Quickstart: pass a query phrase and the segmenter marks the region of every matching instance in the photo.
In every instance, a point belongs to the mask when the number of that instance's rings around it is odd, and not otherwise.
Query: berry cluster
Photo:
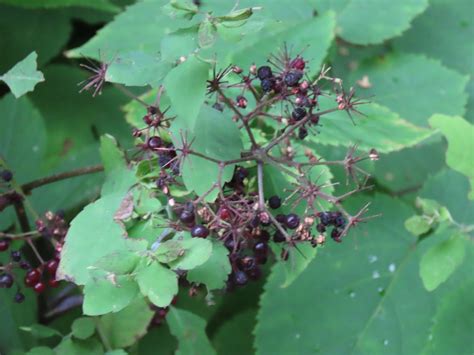
[[[54,257],[48,260],[43,260],[36,249],[34,249],[39,262],[38,266],[34,267],[26,259],[20,250],[12,250],[10,253],[10,259],[8,263],[4,265],[0,265],[0,288],[10,288],[15,284],[15,279],[19,273],[13,270],[19,270],[19,272],[24,272],[23,283],[25,287],[31,288],[38,294],[43,293],[47,287],[55,288],[60,284],[56,277],[56,272],[58,268],[60,259],[60,253],[65,236],[67,232],[67,226],[62,212],[54,213],[48,211],[43,219],[36,221],[37,231],[16,236],[20,239],[30,240],[30,246],[35,247],[31,238],[42,237],[50,241],[54,247]],[[11,246],[12,239],[8,237],[4,237],[0,239],[0,252],[6,252]],[[14,302],[21,303],[26,298],[21,291],[21,283],[17,282],[18,290],[14,297]]]
[[[369,175],[356,164],[366,159],[376,160],[378,156],[374,149],[368,154],[357,156],[355,147],[350,148],[342,160],[326,161],[318,157],[306,140],[316,141],[318,134],[326,115],[336,111],[345,111],[351,120],[354,113],[360,113],[357,107],[365,102],[355,98],[354,90],[344,91],[341,79],[330,77],[328,68],[323,68],[318,75],[309,75],[307,62],[302,55],[291,56],[286,48],[278,55],[272,55],[266,64],[250,66],[247,71],[233,64],[218,72],[214,66],[212,77],[207,82],[207,99],[205,104],[225,114],[232,119],[247,137],[249,143],[238,159],[220,160],[193,149],[192,132],[180,132],[181,137],[174,137],[175,146],[168,139],[173,135],[169,130],[174,120],[160,104],[164,88],[160,87],[155,101],[151,106],[138,99],[146,108],[142,126],[133,130],[139,152],[137,161],[150,161],[149,167],[159,166],[146,176],[145,188],[152,186],[153,193],[167,201],[166,213],[160,211],[173,231],[188,231],[193,238],[212,238],[220,241],[229,251],[228,255],[232,270],[227,283],[228,290],[260,278],[262,265],[273,257],[272,250],[279,250],[277,258],[287,261],[301,242],[316,247],[324,244],[326,230],[331,226],[330,236],[336,242],[341,242],[351,228],[371,217],[362,217],[368,211],[368,204],[353,215],[344,209],[342,201],[365,188]],[[190,154],[213,163],[219,168],[219,177],[208,191],[198,196],[183,190],[184,182],[181,177],[182,165]],[[329,167],[342,167],[354,185],[354,189],[340,196],[331,195],[327,189],[333,182],[310,179],[312,169],[329,169]],[[264,166],[275,166],[291,186],[272,196],[265,196],[264,179]],[[224,168],[232,166],[235,173],[230,181],[220,181]],[[325,110],[321,109],[323,99],[328,102],[333,99],[334,107]],[[161,321],[166,314],[166,309],[157,310]],[[212,193],[217,196],[211,203],[205,197]],[[335,211],[323,211],[326,204],[332,205]],[[176,138],[182,138],[179,146]],[[175,197],[173,191],[181,191]],[[99,79],[92,77],[91,82]]]

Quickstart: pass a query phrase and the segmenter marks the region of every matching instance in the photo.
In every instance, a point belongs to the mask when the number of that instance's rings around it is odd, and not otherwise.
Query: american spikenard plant
[[[306,71],[308,64],[302,55],[291,56],[286,47],[277,55],[272,55],[264,66],[251,65],[247,71],[233,64],[218,71],[215,65],[207,85],[207,97],[202,113],[212,120],[211,125],[203,126],[203,131],[217,129],[221,124],[243,134],[248,144],[230,148],[236,151],[233,158],[227,159],[209,149],[200,149],[199,137],[194,137],[179,122],[171,107],[162,104],[167,91],[160,85],[155,102],[148,104],[122,87],[123,91],[144,106],[143,127],[134,129],[132,133],[137,142],[133,157],[127,161],[127,169],[136,169],[138,180],[131,183],[113,218],[132,236],[135,225],[146,219],[159,220],[154,233],[158,235],[150,246],[133,255],[132,265],[116,271],[117,256],[103,255],[111,260],[95,263],[93,268],[106,270],[114,285],[118,284],[117,275],[131,273],[142,291],[157,307],[158,323],[166,316],[166,308],[176,294],[178,277],[191,283],[191,291],[200,284],[206,284],[209,290],[224,287],[229,290],[260,278],[262,265],[273,255],[284,263],[295,252],[306,258],[300,246],[309,245],[315,248],[324,244],[327,236],[339,243],[347,236],[350,229],[375,216],[365,216],[369,202],[353,215],[343,207],[343,202],[356,193],[367,189],[369,174],[357,164],[367,159],[378,160],[378,152],[373,148],[368,154],[356,155],[356,146],[352,146],[341,160],[324,160],[303,143],[308,136],[324,135],[324,122],[331,119],[331,112],[346,111],[349,125],[355,124],[353,114],[363,115],[358,107],[367,102],[356,98],[354,89],[345,92],[340,79],[331,77],[328,68],[323,68],[313,79]],[[12,252],[11,263],[2,267],[0,286],[10,288],[14,284],[12,269],[16,267],[26,270],[24,284],[41,294],[48,286],[55,287],[58,282],[56,275],[67,230],[63,214],[48,212],[43,220],[37,219],[35,232],[29,232],[25,221],[24,235],[2,234],[0,249],[6,251],[12,238],[26,239],[35,252],[40,265],[34,267],[23,261],[18,251]],[[13,174],[8,170],[2,170],[2,179],[11,189],[1,195],[2,209],[12,204],[24,221],[24,196],[33,188],[68,177],[99,171],[102,167],[92,167],[42,179],[19,187],[9,186]],[[226,260],[218,282],[209,281],[209,276],[193,274],[193,269],[205,264],[211,253],[198,251],[212,247]],[[93,90],[93,96],[100,94],[107,74],[108,64],[104,63],[99,66],[83,65],[95,74],[84,82],[82,90]],[[354,186],[351,190],[338,196],[331,193],[336,182],[331,181],[326,166],[340,166],[347,175],[346,184]],[[189,185],[185,175],[187,170],[199,170],[207,168],[215,171],[209,173],[208,189],[199,189]],[[149,262],[155,262],[156,274],[165,273],[170,283],[155,286],[165,295],[156,297],[142,274],[148,273],[155,278]],[[33,244],[33,238],[44,236],[52,243],[56,255],[45,262]],[[264,186],[272,173],[282,175],[287,183],[281,191]],[[138,208],[140,203],[137,193],[150,195],[156,204],[146,202],[152,209]],[[234,143],[230,141],[210,142],[216,149],[229,149],[218,145]],[[67,273],[67,265],[58,277],[78,281]],[[21,303],[25,297],[19,288],[14,300]],[[194,257],[190,266],[180,259]],[[320,109],[329,102],[333,102],[332,107]],[[160,202],[167,207],[155,209]],[[212,165],[202,166],[202,161]]]

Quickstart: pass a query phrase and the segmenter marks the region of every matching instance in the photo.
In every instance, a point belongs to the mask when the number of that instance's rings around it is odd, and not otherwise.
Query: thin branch
[[[263,179],[263,165],[262,161],[258,161],[257,164],[257,174],[258,186],[259,206],[259,210],[263,210],[265,206],[264,192]]]

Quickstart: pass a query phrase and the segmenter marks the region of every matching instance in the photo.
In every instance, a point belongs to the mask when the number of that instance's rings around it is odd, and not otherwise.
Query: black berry
[[[278,209],[281,205],[281,200],[279,196],[275,195],[273,196],[271,196],[268,201],[269,203],[270,208],[274,209]]]
[[[147,143],[148,147],[148,148],[153,150],[157,149],[161,147],[163,142],[162,141],[160,137],[156,136],[153,136],[149,138]]]
[[[293,87],[298,85],[299,81],[302,77],[303,75],[301,72],[297,71],[293,71],[286,74],[284,80],[286,85]]]
[[[191,230],[191,235],[194,237],[202,238],[206,238],[209,234],[209,229],[206,227],[202,225],[195,225]]]
[[[298,133],[298,138],[302,140],[303,140],[307,137],[308,133],[308,130],[306,128],[302,127],[300,127]]]
[[[295,229],[299,226],[300,222],[300,219],[297,215],[292,213],[293,214],[288,214],[286,217],[286,226],[290,229]]]
[[[270,239],[270,234],[269,232],[265,230],[261,230],[259,235],[259,239],[262,241],[268,242]]]
[[[272,77],[273,76],[271,68],[268,66],[262,66],[258,68],[257,73],[257,77],[261,80],[267,79]]]
[[[9,274],[5,273],[0,275],[0,288],[11,288],[13,284],[14,281],[12,276]]]
[[[234,277],[234,282],[238,285],[244,285],[248,282],[248,278],[245,272],[239,270],[235,272]]]
[[[17,292],[14,297],[14,302],[18,303],[22,303],[24,300],[25,299],[25,295],[22,293],[21,292]]]
[[[11,259],[15,262],[19,262],[21,259],[21,252],[19,251],[12,251],[11,254]]]
[[[286,216],[283,214],[279,214],[275,217],[276,219],[279,223],[284,224],[286,223]]]
[[[256,255],[260,255],[264,256],[266,255],[268,251],[268,247],[266,243],[262,242],[259,242],[254,245],[253,249]]]
[[[306,111],[305,109],[301,107],[296,107],[292,113],[292,118],[297,121],[301,120],[302,119],[306,116]]]
[[[194,212],[191,212],[186,209],[184,209],[181,213],[179,217],[180,221],[186,224],[191,224],[193,223],[195,219],[195,215]]]
[[[332,221],[331,214],[328,212],[322,212],[320,213],[319,214],[320,222],[325,226],[331,224],[331,219]]]
[[[341,238],[341,231],[336,228],[334,228],[331,233],[331,238],[335,241],[339,243],[342,241]]]
[[[344,217],[340,214],[334,218],[334,225],[337,227],[343,227],[346,223],[346,221]]]
[[[274,233],[273,237],[273,241],[276,243],[280,243],[286,241],[286,239],[282,232],[278,230]]]
[[[266,92],[268,92],[272,90],[274,86],[274,80],[272,79],[263,79],[261,82],[261,86],[263,91]]]
[[[7,170],[3,170],[0,175],[1,175],[1,177],[5,182],[9,182],[11,181],[13,177],[13,173],[11,171]]]
[[[317,231],[320,233],[325,233],[326,229],[326,226],[324,224],[320,223],[318,223],[316,227]]]

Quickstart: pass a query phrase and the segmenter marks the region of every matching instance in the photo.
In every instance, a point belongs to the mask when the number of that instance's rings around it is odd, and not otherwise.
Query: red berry
[[[305,66],[305,61],[300,57],[296,57],[291,63],[291,67],[294,69],[300,70],[304,70]]]
[[[57,259],[52,259],[48,261],[46,265],[46,268],[51,275],[54,275],[56,272],[59,265],[59,263]]]
[[[43,292],[44,291],[46,287],[44,283],[40,282],[36,283],[33,287],[34,291],[39,294]]]
[[[56,279],[52,279],[48,280],[48,285],[53,288],[57,287],[59,285],[59,281]]]
[[[31,287],[38,283],[41,277],[41,273],[36,269],[33,269],[26,274],[25,279],[24,281],[26,286]]]
[[[219,212],[219,214],[220,218],[224,220],[228,220],[231,216],[231,211],[226,207],[222,207]]]
[[[5,251],[9,248],[10,243],[8,239],[1,239],[0,242],[0,252]]]

